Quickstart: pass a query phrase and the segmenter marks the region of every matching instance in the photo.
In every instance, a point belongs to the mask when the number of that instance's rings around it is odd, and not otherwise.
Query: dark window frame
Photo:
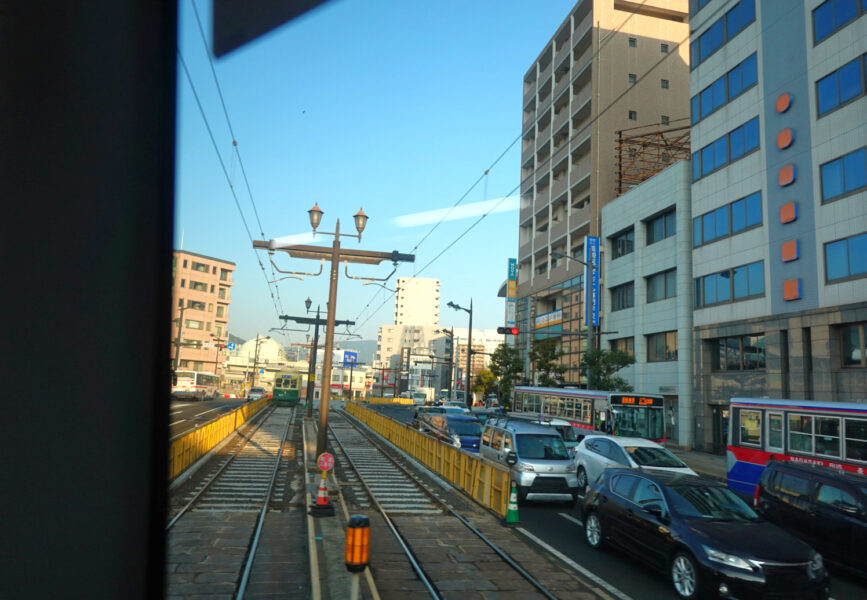
[[[713,114],[754,87],[758,85],[758,77],[757,54],[754,52],[703,89],[691,98],[691,124],[696,124]],[[749,85],[742,87],[738,93],[732,95],[730,83],[732,75],[739,69],[745,69],[751,59],[754,65],[754,79]],[[713,87],[722,83],[724,99],[720,104],[716,105],[706,114],[702,114],[703,108],[702,95],[709,91],[713,92]]]
[[[662,241],[668,238],[675,236],[677,232],[676,217],[676,208],[673,207],[665,211],[645,220],[644,222],[646,229],[646,245],[648,246]],[[662,237],[657,239],[652,235],[654,224],[662,222]],[[673,222],[670,226],[674,229],[669,233],[669,219],[671,216]]]
[[[609,238],[612,245],[612,260],[626,256],[634,252],[634,227],[630,227],[615,234]]]
[[[815,81],[816,107],[817,119],[821,118],[845,107],[852,103],[857,101],[865,95],[865,85],[867,77],[865,62],[867,59],[867,55],[862,55],[851,60],[824,76]],[[857,71],[860,83],[860,89],[859,93],[841,102],[839,98],[840,88],[841,90],[840,77],[844,69],[852,64],[857,62]],[[822,98],[822,83],[832,77],[835,77],[836,84],[835,89],[837,93],[837,101],[834,106],[823,111],[821,110]]]
[[[761,124],[758,116],[752,118],[710,143],[701,148],[692,154],[693,168],[693,182],[698,181],[715,173],[761,149]],[[721,149],[717,147],[721,142],[725,142],[725,158],[721,162],[715,159],[713,168],[705,172],[703,156],[707,152],[716,156]],[[746,144],[747,140],[746,135],[753,122],[755,122],[756,143],[754,147],[747,148]],[[732,150],[734,146],[733,141],[739,137],[743,146],[742,152],[734,158]]]
[[[850,242],[859,238],[863,238],[863,243],[867,243],[867,231],[854,235],[824,243],[823,246],[823,253],[825,273],[825,281],[826,285],[834,284],[861,279],[867,277],[867,269],[863,272],[853,274],[853,262],[853,253],[857,259],[858,253],[850,250]],[[829,269],[828,252],[829,246],[846,242],[847,274],[842,277],[836,277],[832,279],[829,276]]]
[[[761,189],[741,198],[739,198],[727,204],[693,218],[693,248],[704,246],[762,226],[764,215],[762,204]],[[727,233],[709,239],[705,241],[704,222],[705,217],[717,213],[724,208],[726,209],[727,217]],[[744,202],[745,218],[745,227],[735,230],[733,212],[734,206],[740,202]],[[748,224],[748,220],[749,214],[747,202],[753,198],[758,198],[759,219],[758,223]],[[696,233],[700,234],[700,243],[696,244]]]
[[[840,200],[861,192],[867,188],[867,182],[859,187],[853,188],[849,190],[845,190],[845,180],[846,176],[845,172],[846,158],[860,152],[864,152],[865,157],[864,164],[865,173],[867,173],[867,146],[853,150],[824,163],[819,166],[820,190],[821,202],[823,205]],[[841,162],[841,175],[843,179],[843,191],[836,195],[825,198],[825,173],[824,169],[828,166],[837,162]]]
[[[760,371],[767,370],[766,335],[762,333],[757,333],[723,337],[707,340],[712,345],[711,356],[711,371],[715,373]],[[761,366],[749,367],[746,357],[745,347],[757,347],[757,342],[763,342],[761,356]],[[731,369],[728,359],[727,350],[732,347],[731,342],[737,342],[737,367]],[[751,338],[756,338],[756,344],[747,345],[747,340]]]
[[[833,11],[836,12],[836,8],[842,0],[827,0],[811,11],[811,22],[813,37],[813,43],[814,47],[824,42],[855,21],[861,16],[867,13],[867,8],[862,0],[853,0],[855,5],[855,12],[853,17],[842,23],[834,25],[821,39],[817,39],[816,34],[816,13],[829,5]]]
[[[611,311],[615,312],[628,309],[634,307],[634,280],[626,283],[610,288],[611,300]],[[625,295],[628,290],[628,301]]]
[[[645,335],[646,349],[646,362],[672,362],[678,360],[678,345],[677,330],[659,332]],[[663,353],[663,358],[656,357],[656,341],[662,337]],[[673,336],[674,342],[673,349],[669,347],[669,338]],[[651,348],[654,348],[654,353],[651,352]]]
[[[700,309],[713,307],[731,303],[745,301],[765,296],[766,292],[764,265],[764,260],[754,262],[736,266],[729,269],[708,274],[694,278],[694,309]],[[743,269],[751,267],[756,265],[761,265],[762,275],[762,291],[759,293],[750,294],[740,297],[735,297],[735,271],[739,269]],[[724,276],[728,274],[729,285],[728,292],[728,299],[709,303],[705,302],[705,280],[710,277]],[[748,280],[749,283],[749,274],[747,274]]]
[[[647,292],[646,297],[646,303],[653,303],[676,297],[677,293],[676,268],[672,268],[655,273],[645,277],[645,283]],[[651,280],[658,277],[662,279],[662,297],[651,300],[650,298]],[[673,289],[669,291],[669,276],[673,276],[674,280],[671,285]]]

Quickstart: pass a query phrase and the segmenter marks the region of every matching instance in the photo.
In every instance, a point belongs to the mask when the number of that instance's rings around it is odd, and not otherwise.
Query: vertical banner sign
[[[411,369],[409,368],[410,362],[410,347],[402,347],[401,350],[401,365],[400,370],[403,372],[407,372]]]
[[[517,259],[510,258],[508,262],[508,274],[506,300],[506,307],[505,324],[508,326],[516,326],[516,307],[517,285]]]
[[[584,261],[586,264],[584,270],[585,314],[585,323],[594,326],[599,326],[599,237],[585,236],[584,251]]]

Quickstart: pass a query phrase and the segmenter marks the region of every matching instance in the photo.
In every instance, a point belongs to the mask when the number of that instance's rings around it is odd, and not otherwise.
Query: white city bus
[[[213,399],[217,397],[220,379],[217,375],[210,373],[186,370],[175,371],[176,381],[172,387],[171,393],[172,397],[198,400]]]

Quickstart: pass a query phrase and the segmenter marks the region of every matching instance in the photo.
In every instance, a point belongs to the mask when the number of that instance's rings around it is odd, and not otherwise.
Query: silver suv
[[[505,418],[492,418],[485,423],[480,445],[480,456],[485,459],[510,468],[513,480],[517,486],[518,501],[522,502],[529,500],[551,500],[558,499],[573,503],[578,499],[579,491],[576,469],[559,434],[551,428],[522,420]]]

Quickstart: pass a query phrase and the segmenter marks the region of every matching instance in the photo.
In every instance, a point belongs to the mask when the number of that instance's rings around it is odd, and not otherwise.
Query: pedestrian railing
[[[455,447],[423,434],[403,423],[396,421],[355,403],[347,403],[344,409],[382,436],[420,462],[444,479],[464,491],[480,504],[505,517],[507,513],[511,479],[509,470],[481,460],[478,456],[462,451]]]
[[[171,441],[169,451],[169,481],[173,480],[199,459],[230,435],[254,415],[271,402],[270,398],[266,398],[245,404],[205,426]]]

